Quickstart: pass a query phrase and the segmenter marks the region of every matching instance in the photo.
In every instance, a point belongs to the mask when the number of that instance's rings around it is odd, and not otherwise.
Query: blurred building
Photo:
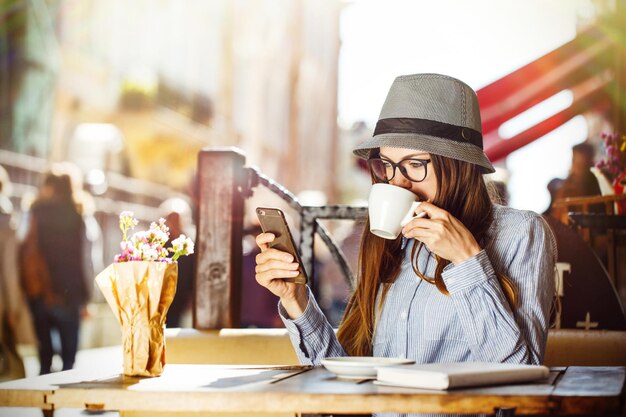
[[[252,2],[221,0],[208,2],[196,0],[181,2],[174,0],[128,2],[121,0],[103,2],[94,0],[9,1],[0,36],[16,60],[3,59],[7,72],[1,77],[11,90],[2,90],[2,105],[12,115],[3,118],[0,148],[58,160],[72,159],[75,155],[70,151],[76,137],[75,128],[81,123],[110,123],[120,130],[124,145],[118,161],[110,164],[110,168],[126,175],[183,188],[195,168],[197,151],[206,146],[239,146],[246,152],[249,161],[293,190],[317,189],[331,196],[336,192],[333,180],[336,171],[337,139],[336,127],[337,65],[339,50],[339,1],[318,2],[313,0]],[[83,139],[80,146],[90,146]]]

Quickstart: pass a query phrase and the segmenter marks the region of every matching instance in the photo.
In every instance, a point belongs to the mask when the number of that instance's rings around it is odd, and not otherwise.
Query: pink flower
[[[609,156],[613,156],[615,153],[615,146],[611,145],[608,145],[606,149],[607,153]]]
[[[138,222],[133,216],[133,212],[125,211],[120,214],[120,228],[123,234],[123,239],[120,245],[122,253],[115,255],[114,262],[142,261],[154,261],[170,263],[174,261],[179,257],[193,253],[194,245],[190,239],[183,235],[176,239],[172,243],[173,247],[168,250],[165,246],[169,239],[169,228],[167,227],[163,218],[159,219],[158,223],[152,222],[148,231],[139,231],[133,234],[131,238],[127,239],[126,232],[136,226]],[[173,252],[173,256],[169,258],[169,252]]]
[[[605,173],[610,180],[619,177],[626,169],[626,136],[622,136],[615,132],[603,132],[600,134],[605,146],[605,158],[602,159],[595,165]]]

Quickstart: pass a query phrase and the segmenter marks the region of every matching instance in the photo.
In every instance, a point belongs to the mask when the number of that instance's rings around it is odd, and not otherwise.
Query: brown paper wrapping
[[[167,312],[176,292],[178,265],[173,263],[142,261],[132,261],[111,264],[95,278],[96,282],[121,326],[123,339],[123,357],[124,374],[130,376],[157,376],[162,373],[165,362],[165,350],[164,327]]]

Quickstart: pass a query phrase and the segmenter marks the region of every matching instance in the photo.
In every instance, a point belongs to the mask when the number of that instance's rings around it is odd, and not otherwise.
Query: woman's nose
[[[396,186],[407,189],[411,189],[412,185],[411,181],[404,177],[401,172],[396,172],[396,174],[389,183],[395,186]]]

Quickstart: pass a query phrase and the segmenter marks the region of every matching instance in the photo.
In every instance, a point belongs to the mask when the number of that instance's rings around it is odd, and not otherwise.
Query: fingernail
[[[295,276],[299,274],[299,271],[288,271],[291,273],[289,274]]]

